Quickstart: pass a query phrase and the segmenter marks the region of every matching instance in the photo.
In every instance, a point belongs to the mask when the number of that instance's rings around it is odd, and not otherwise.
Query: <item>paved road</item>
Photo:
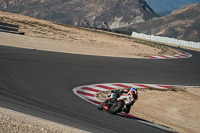
[[[58,53],[52,52],[47,52],[35,50],[15,48],[0,46],[0,106],[6,107],[12,109],[61,123],[69,125],[93,132],[140,132],[160,132],[166,132],[159,129],[148,126],[133,120],[109,114],[105,112],[98,111],[95,106],[81,99],[72,93],[72,89],[78,86],[99,83],[123,82],[138,83],[166,84],[183,85],[200,85],[200,52],[185,51],[193,54],[193,58],[186,59],[166,60],[138,59],[113,58],[109,57],[104,57],[80,55]]]

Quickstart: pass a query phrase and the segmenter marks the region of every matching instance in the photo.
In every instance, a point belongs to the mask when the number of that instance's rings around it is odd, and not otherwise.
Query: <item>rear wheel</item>
[[[115,114],[121,111],[124,105],[124,102],[123,101],[119,101],[119,102],[113,104],[113,106],[111,106],[109,111],[111,114]]]

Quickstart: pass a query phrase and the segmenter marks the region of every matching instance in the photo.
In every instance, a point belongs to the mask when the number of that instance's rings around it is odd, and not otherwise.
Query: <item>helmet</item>
[[[128,93],[128,95],[131,95],[135,102],[138,98],[138,93],[137,89],[133,87],[133,89],[132,87]]]

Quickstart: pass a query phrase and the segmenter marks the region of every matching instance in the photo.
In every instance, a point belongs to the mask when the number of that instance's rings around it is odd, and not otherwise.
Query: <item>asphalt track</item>
[[[135,59],[117,58],[94,56],[49,52],[27,49],[16,48],[0,46],[0,106],[15,110],[50,120],[75,127],[92,132],[124,132],[128,133],[137,132],[160,133],[166,131],[143,124],[136,121],[97,110],[96,106],[89,103],[76,96],[72,91],[72,89],[78,86],[85,85],[103,83],[141,83],[179,85],[200,86],[200,52],[186,51],[192,54],[193,58],[183,59],[167,59],[163,60],[147,59]]]

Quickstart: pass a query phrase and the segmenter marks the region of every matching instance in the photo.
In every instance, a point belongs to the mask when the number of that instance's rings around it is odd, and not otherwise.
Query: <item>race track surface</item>
[[[91,132],[125,132],[129,133],[134,132],[141,132],[156,133],[167,132],[160,129],[149,126],[130,119],[110,114],[97,110],[96,106],[85,101],[75,95],[72,91],[72,89],[78,86],[84,85],[104,83],[135,83],[180,85],[199,86],[200,84],[200,52],[186,51],[192,54],[193,58],[183,59],[169,59],[165,60],[145,59],[135,59],[117,58],[94,56],[80,55],[49,52],[27,49],[16,48],[0,46],[0,106],[19,111],[36,116],[82,129]]]

